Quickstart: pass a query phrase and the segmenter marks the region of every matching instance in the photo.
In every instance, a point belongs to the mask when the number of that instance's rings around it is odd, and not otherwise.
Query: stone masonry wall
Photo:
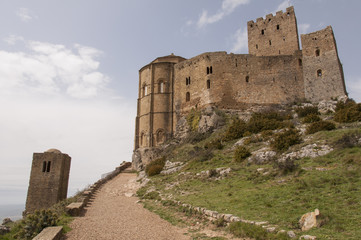
[[[252,55],[232,54],[228,54],[225,52],[205,53],[175,65],[174,103],[177,114],[183,114],[194,108],[202,108],[211,105],[223,109],[241,109],[253,105],[261,105],[282,104],[287,103],[304,98],[303,89],[303,83],[302,56],[300,50],[293,55],[271,56],[257,57]],[[207,68],[212,67],[212,73],[207,73]],[[191,79],[190,84],[186,84],[186,77]],[[189,99],[186,98],[189,93]]]
[[[282,11],[277,12],[275,16],[271,14],[267,15],[265,19],[259,17],[256,22],[250,20],[247,25],[248,29],[248,42],[249,54],[260,56],[290,55],[292,55],[295,51],[300,50],[299,45],[298,35],[297,24],[295,13],[293,7],[289,7],[284,14]]]
[[[301,36],[303,51],[304,74],[305,88],[305,98],[313,102],[317,102],[323,100],[329,100],[341,96],[346,95],[343,72],[342,66],[339,59],[337,51],[337,47],[332,28],[329,26],[324,29],[319,31]]]
[[[66,154],[54,152],[46,152],[42,153],[34,153],[29,184],[26,205],[26,213],[32,213],[34,210],[47,208],[64,199],[67,197],[68,183],[71,158]]]

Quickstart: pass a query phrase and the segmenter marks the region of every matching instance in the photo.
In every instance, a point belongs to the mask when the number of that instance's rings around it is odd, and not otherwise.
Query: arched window
[[[264,30],[263,31],[262,29],[261,34],[264,35]]]
[[[207,80],[207,89],[210,89],[211,85],[210,80]]]
[[[142,88],[142,95],[143,97],[147,95],[147,87],[145,83]]]
[[[209,67],[207,67],[207,71],[206,71],[208,75],[210,72]]]
[[[302,65],[302,59],[299,59],[298,61],[300,68]]]
[[[315,52],[316,57],[320,56],[320,50],[318,48]]]
[[[320,69],[318,70],[317,71],[317,75],[318,77],[322,77],[322,70]]]
[[[144,132],[141,133],[140,142],[140,143],[141,148],[144,144],[145,138],[144,140],[145,136]]]
[[[164,93],[164,83],[165,82],[161,81],[159,83],[159,93]]]
[[[51,165],[51,161],[48,161],[47,164],[47,170],[45,171],[50,172]]]
[[[165,140],[165,133],[163,129],[159,129],[156,134],[156,142],[158,145],[163,143]]]
[[[43,161],[43,165],[42,172],[45,172],[46,170],[46,161]]]
[[[186,94],[186,102],[189,102],[190,100],[190,93],[188,91]]]
[[[249,81],[249,75],[248,77],[247,75],[245,79],[248,84]]]
[[[213,73],[212,68],[212,66],[210,66],[210,74],[212,74]]]

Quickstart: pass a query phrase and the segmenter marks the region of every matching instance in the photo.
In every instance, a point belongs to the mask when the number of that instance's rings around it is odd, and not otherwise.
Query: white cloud
[[[71,50],[63,45],[32,41],[23,41],[27,44],[28,52],[12,52],[0,51],[0,84],[3,88],[0,91],[24,92],[35,91],[50,94],[65,93],[72,97],[82,99],[95,97],[102,91],[106,90],[104,87],[109,80],[107,76],[98,71],[100,62],[94,59],[102,54],[102,52],[94,48],[84,46],[76,44]]]
[[[275,11],[276,12],[283,10],[285,10],[292,5],[290,0],[286,0],[284,1],[279,5]]]
[[[221,9],[215,14],[209,16],[207,10],[203,10],[203,11],[197,23],[197,27],[201,28],[209,24],[211,24],[219,21],[224,17],[232,13],[238,6],[247,4],[251,1],[249,0],[223,0]]]
[[[235,40],[235,42],[231,50],[231,52],[235,52],[238,53],[243,51],[244,50],[246,51],[248,48],[248,37],[247,28],[241,29],[243,28],[239,28],[236,33],[235,33],[233,37]]]
[[[3,39],[3,41],[10,45],[14,45],[18,42],[24,41],[24,38],[21,36],[13,35],[9,35],[9,36]]]
[[[50,148],[56,148],[72,156],[69,190],[71,194],[100,178],[101,174],[111,171],[123,161],[131,161],[131,155],[133,146],[134,122],[136,111],[135,105],[129,104],[124,99],[108,89],[110,79],[103,73],[99,71],[100,62],[96,58],[103,53],[94,48],[76,44],[71,48],[58,44],[23,40],[28,50],[21,52],[0,51],[0,108],[4,114],[0,119],[0,191],[7,188],[20,189],[19,197],[15,200],[7,198],[0,198],[0,204],[9,204],[11,200],[24,203],[27,189],[33,152],[43,152]]]
[[[27,22],[28,22],[34,18],[37,18],[29,9],[25,8],[21,8],[17,10],[16,14],[22,21]]]
[[[304,34],[308,33],[309,27],[310,29],[310,24],[300,24],[299,23],[298,28],[300,34]]]

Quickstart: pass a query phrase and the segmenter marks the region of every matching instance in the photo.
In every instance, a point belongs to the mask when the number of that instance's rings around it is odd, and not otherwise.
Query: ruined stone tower
[[[51,149],[43,153],[34,153],[33,158],[28,190],[25,213],[27,214],[39,209],[45,209],[66,198],[67,196],[69,174],[70,170],[71,158],[68,154],[62,154],[59,150]]]
[[[172,55],[158,58],[139,70],[139,93],[135,135],[135,147],[133,157],[133,165],[134,169],[140,169],[157,156],[157,146],[181,131],[177,129],[177,123],[187,115],[191,109],[203,109],[210,107],[226,110],[244,110],[257,106],[283,105],[305,100],[316,102],[323,100],[330,100],[347,94],[345,87],[342,65],[338,56],[335,38],[331,27],[309,34],[301,35],[302,49],[300,49],[296,15],[293,7],[288,7],[285,12],[279,11],[275,15],[269,14],[264,18],[247,22],[249,54],[236,54],[224,52],[207,52],[188,59]]]

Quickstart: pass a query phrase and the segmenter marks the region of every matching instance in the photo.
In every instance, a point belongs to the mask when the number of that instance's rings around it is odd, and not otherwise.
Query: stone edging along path
[[[170,199],[165,198],[161,196],[161,200],[164,201],[170,201],[177,205],[190,210],[198,213],[204,216],[210,221],[218,220],[222,220],[223,219],[226,223],[239,222],[255,225],[260,226],[266,230],[268,232],[273,233],[277,231],[277,233],[286,233],[287,231],[287,235],[291,238],[296,238],[296,234],[292,231],[288,231],[280,229],[279,230],[279,226],[269,224],[269,222],[265,221],[254,221],[242,219],[239,217],[231,214],[227,214],[219,213],[216,211],[209,210],[205,208],[199,207],[194,207],[194,206]],[[303,239],[316,240],[317,238],[318,237],[307,235],[303,235],[298,239]]]

